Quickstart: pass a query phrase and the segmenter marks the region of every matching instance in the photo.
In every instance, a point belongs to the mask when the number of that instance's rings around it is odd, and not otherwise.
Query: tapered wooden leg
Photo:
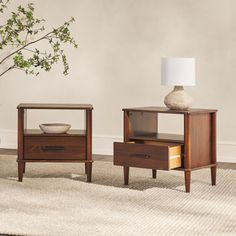
[[[212,167],[211,168],[211,179],[212,185],[216,185],[216,166]]]
[[[91,182],[92,180],[92,163],[90,162],[88,162],[84,165],[86,165],[86,170],[87,178],[87,182]]]
[[[152,171],[152,178],[156,179],[156,174],[157,172],[154,168]]]
[[[22,182],[23,178],[24,163],[22,162],[18,162],[18,181],[21,182]]]
[[[123,167],[124,173],[124,185],[128,185],[129,183],[129,167],[125,166]]]
[[[23,166],[23,173],[25,173],[26,167],[26,163],[24,161]]]
[[[85,174],[87,174],[87,168],[85,163]]]
[[[191,192],[190,191],[191,176],[191,171],[185,171],[185,188],[187,193]]]

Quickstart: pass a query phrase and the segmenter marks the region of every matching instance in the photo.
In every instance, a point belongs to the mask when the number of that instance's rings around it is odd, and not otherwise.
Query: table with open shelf
[[[178,170],[182,170],[185,174],[185,184],[186,192],[190,192],[191,171],[206,167],[211,168],[211,177],[212,185],[216,185],[216,116],[217,110],[213,109],[192,109],[180,111],[178,110],[173,110],[163,107],[140,107],[136,108],[127,108],[123,109],[124,115],[124,142],[122,143],[114,142],[114,164],[117,165],[123,166],[124,172],[124,182],[127,186],[129,182],[129,167],[135,167],[152,169],[153,178],[156,178],[156,170],[170,170],[170,162],[169,149],[170,144],[165,147],[161,145],[158,146],[158,142],[172,143],[181,146],[181,166],[173,169]],[[184,131],[182,135],[174,134],[160,133],[158,129],[158,114],[162,113],[183,115]],[[152,146],[146,143],[152,141]],[[156,141],[157,145],[154,145]]]
[[[23,175],[25,172],[26,162],[72,162],[85,163],[85,171],[87,175],[87,182],[91,182],[92,174],[92,113],[93,107],[89,104],[50,104],[28,103],[20,104],[17,106],[18,111],[18,156],[17,160],[18,164],[18,179],[21,183],[23,179]],[[67,133],[59,134],[48,134],[44,133],[39,129],[27,129],[27,109],[48,110],[83,110],[85,115],[85,125],[84,129],[70,129]]]

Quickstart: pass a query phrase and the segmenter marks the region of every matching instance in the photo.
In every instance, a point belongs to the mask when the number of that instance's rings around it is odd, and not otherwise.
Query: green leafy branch
[[[26,8],[19,6],[16,12],[12,12],[10,17],[4,25],[0,26],[0,50],[11,47],[13,51],[0,60],[0,67],[5,61],[12,60],[11,66],[10,66],[0,73],[0,77],[6,73],[13,69],[19,69],[25,71],[26,74],[31,74],[38,75],[40,71],[36,69],[42,69],[46,71],[50,71],[53,65],[61,60],[64,69],[62,74],[67,75],[69,70],[69,66],[65,52],[62,48],[62,44],[70,44],[77,49],[78,45],[71,34],[69,27],[76,19],[72,18],[59,27],[53,29],[49,32],[42,35],[42,32],[46,30],[42,23],[45,19],[39,19],[34,17],[34,6],[31,2]],[[36,48],[32,49],[32,46],[41,41],[47,41],[51,49],[47,52],[43,52]],[[4,1],[0,0],[0,13],[3,13],[7,6],[9,0]],[[37,36],[41,33],[40,37]],[[28,40],[33,37],[34,39]]]

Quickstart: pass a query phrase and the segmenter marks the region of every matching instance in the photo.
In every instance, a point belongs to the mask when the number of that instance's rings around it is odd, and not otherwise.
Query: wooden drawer
[[[24,138],[24,159],[29,160],[35,159],[48,160],[52,160],[71,159],[75,159],[84,160],[86,157],[85,153],[86,143],[85,137],[37,137],[27,136],[25,137]]]
[[[181,145],[177,144],[150,142],[148,141],[142,144],[132,143],[114,143],[114,164],[117,165],[127,166],[134,167],[148,168],[153,169],[168,170],[176,168],[181,167]]]

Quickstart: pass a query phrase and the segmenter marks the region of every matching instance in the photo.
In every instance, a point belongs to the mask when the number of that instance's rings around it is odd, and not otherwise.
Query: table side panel
[[[190,128],[189,126],[190,131],[189,135],[190,141],[190,152],[191,164],[191,168],[195,168],[211,164],[211,114],[193,114],[195,115],[190,115]]]
[[[212,153],[211,154],[211,158],[212,164],[216,164],[217,162],[217,113],[212,113],[211,116],[211,149]]]
[[[85,114],[86,118],[85,117],[86,125],[86,159],[88,160],[92,160],[92,110],[87,110]]]
[[[25,125],[24,116],[25,118],[24,113],[24,109],[19,109],[18,112],[18,157],[18,161],[22,160],[24,155],[24,127]]]

